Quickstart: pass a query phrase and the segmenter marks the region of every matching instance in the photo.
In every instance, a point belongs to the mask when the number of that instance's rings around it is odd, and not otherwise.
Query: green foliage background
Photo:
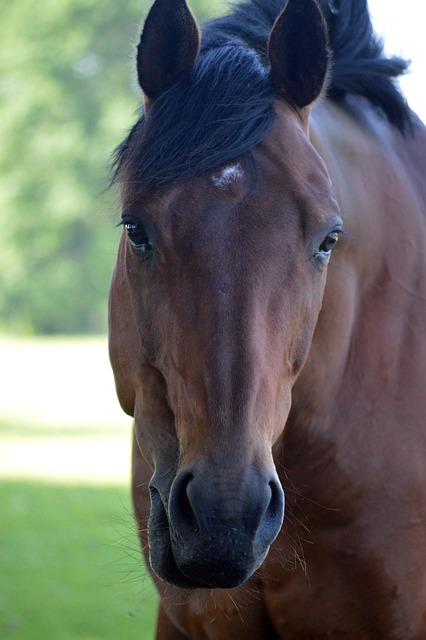
[[[0,330],[9,333],[53,334],[58,333],[99,333],[106,329],[106,300],[119,232],[113,228],[117,196],[108,186],[108,164],[111,153],[133,122],[140,103],[140,96],[133,73],[133,46],[136,41],[141,23],[150,3],[145,0],[118,2],[114,0],[46,0],[41,4],[33,0],[15,0],[3,3],[0,25],[0,195],[1,235],[0,266]],[[191,0],[190,5],[198,19],[203,19],[217,13],[224,4],[219,0]]]

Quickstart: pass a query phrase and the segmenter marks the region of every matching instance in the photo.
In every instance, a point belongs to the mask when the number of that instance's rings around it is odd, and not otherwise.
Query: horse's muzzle
[[[263,471],[252,467],[226,474],[223,469],[216,471],[201,468],[192,463],[179,471],[173,482],[168,499],[160,498],[160,492],[155,489],[155,476],[151,484],[150,555],[153,569],[163,579],[177,586],[188,588],[233,588],[245,582],[263,562],[271,544],[281,529],[284,513],[284,495],[274,468]],[[153,531],[153,526],[158,526],[161,520],[162,533]]]

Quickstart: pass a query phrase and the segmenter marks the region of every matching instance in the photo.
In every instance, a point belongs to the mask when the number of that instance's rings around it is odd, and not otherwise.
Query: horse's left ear
[[[316,0],[288,0],[287,4],[275,22],[269,40],[268,51],[271,68],[270,72],[273,83],[278,94],[294,107],[301,108],[308,106],[320,95],[326,80],[329,63],[328,32],[325,20]]]
[[[166,90],[179,80],[182,76],[194,63],[199,53],[200,39],[198,26],[192,14],[184,0],[156,0],[149,12],[145,22],[137,49],[137,72],[139,83],[145,95],[145,99],[149,102],[153,101]]]

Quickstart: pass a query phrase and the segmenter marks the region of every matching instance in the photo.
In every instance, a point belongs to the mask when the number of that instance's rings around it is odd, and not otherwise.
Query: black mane
[[[273,107],[274,91],[268,74],[267,41],[276,18],[285,4],[283,0],[248,0],[233,5],[230,15],[208,22],[204,27],[201,52],[195,64],[184,78],[157,99],[147,119],[143,114],[115,153],[115,177],[119,177],[124,167],[130,171],[131,179],[144,189],[163,186],[177,180],[189,179],[247,152],[264,138],[274,117]],[[407,62],[397,57],[385,58],[383,46],[373,31],[366,0],[318,0],[329,27],[329,43],[332,55],[332,66],[327,93],[328,98],[343,104],[348,93],[366,97],[403,134],[411,128],[410,111],[394,80],[408,68]]]

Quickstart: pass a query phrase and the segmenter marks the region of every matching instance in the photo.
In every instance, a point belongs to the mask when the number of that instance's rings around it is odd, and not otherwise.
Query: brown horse
[[[110,350],[119,400],[125,412],[134,417],[133,498],[141,542],[161,597],[157,633],[158,640],[205,639],[296,640],[425,640],[426,634],[426,133],[392,82],[406,68],[402,59],[387,59],[374,35],[364,0],[287,0],[252,0],[236,6],[230,15],[207,24],[201,33],[184,0],[156,0],[147,18],[138,48],[137,71],[145,102],[144,112],[117,152],[117,175],[121,184],[123,232],[110,294]]]

